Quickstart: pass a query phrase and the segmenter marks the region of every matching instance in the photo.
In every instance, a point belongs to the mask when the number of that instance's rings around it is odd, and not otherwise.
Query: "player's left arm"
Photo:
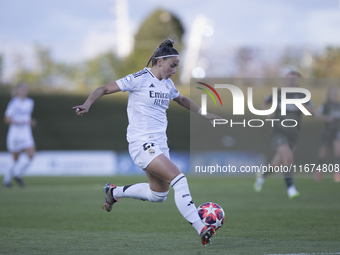
[[[183,107],[187,108],[188,109],[193,112],[201,114],[201,108],[193,101],[189,98],[180,94],[179,95],[178,97],[173,99],[176,102]],[[207,113],[204,117],[210,120],[217,119],[223,119],[219,116],[211,113]]]
[[[4,118],[4,122],[9,125],[11,124],[18,125],[25,125],[28,123],[25,121],[14,121],[12,117],[10,116],[5,116]]]
[[[83,114],[88,112],[90,110],[89,109],[94,102],[103,96],[121,91],[121,90],[117,83],[115,82],[114,82],[107,85],[100,87],[96,88],[88,97],[83,105],[78,105],[73,107],[73,109],[76,109],[76,114],[79,116],[83,116]]]

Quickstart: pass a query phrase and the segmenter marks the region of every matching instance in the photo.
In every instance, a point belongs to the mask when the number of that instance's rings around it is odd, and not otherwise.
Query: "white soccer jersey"
[[[11,117],[12,120],[16,122],[25,122],[30,123],[31,119],[31,115],[33,111],[34,102],[33,100],[29,98],[24,98],[26,99],[22,100],[18,97],[14,97],[9,103],[5,113],[6,118],[7,117]]]
[[[122,92],[129,91],[129,96],[127,110],[129,123],[127,131],[127,139],[129,143],[139,140],[144,141],[162,141],[166,140],[166,133],[167,123],[166,110],[168,109],[170,101],[178,97],[179,93],[176,89],[174,83],[169,79],[160,80],[155,77],[150,70],[150,68],[145,68],[139,72],[127,76],[116,81]]]
[[[34,142],[30,123],[31,121],[31,115],[33,111],[34,102],[31,98],[26,98],[22,100],[18,97],[14,97],[9,103],[7,108],[5,112],[5,116],[11,118],[14,122],[21,123],[25,123],[22,125],[10,124],[8,133],[7,138],[7,146],[9,151],[20,151],[24,149],[29,148],[34,146]]]

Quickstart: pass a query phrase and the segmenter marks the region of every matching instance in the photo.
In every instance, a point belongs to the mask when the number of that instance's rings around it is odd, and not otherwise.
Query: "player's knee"
[[[149,189],[148,195],[149,201],[152,202],[164,202],[166,199],[169,191],[165,192],[157,192],[150,190]]]
[[[182,173],[180,174],[173,179],[170,184],[176,192],[176,190],[179,190],[188,188],[188,185],[187,180],[184,174]]]

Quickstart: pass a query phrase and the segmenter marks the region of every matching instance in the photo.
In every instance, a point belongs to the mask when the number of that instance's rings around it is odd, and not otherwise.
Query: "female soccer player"
[[[278,106],[273,118],[281,120],[275,122],[272,132],[271,137],[272,146],[275,148],[275,154],[271,162],[271,166],[289,166],[294,163],[294,152],[296,148],[300,131],[301,113],[300,109],[295,105],[290,104],[287,108],[286,115],[281,115],[281,92],[279,89],[278,94]],[[300,195],[294,186],[293,173],[284,173],[288,196],[290,198],[294,198]],[[291,71],[286,76],[286,87],[298,87],[300,83],[301,75],[299,72]],[[267,172],[263,174],[259,174],[254,185],[254,190],[258,192],[261,191],[265,178],[272,172]],[[284,119],[294,119],[299,124],[295,127],[283,127],[280,122]],[[269,109],[270,104],[272,103],[272,94],[264,100],[262,107],[264,109]],[[300,98],[304,96],[300,93],[287,93],[287,98]],[[304,105],[309,112],[313,113],[313,105],[311,100]]]
[[[129,143],[129,152],[135,164],[144,170],[147,176],[149,183],[140,183],[132,185],[118,187],[109,183],[103,188],[106,194],[104,209],[110,212],[114,203],[118,202],[119,198],[127,197],[154,202],[164,202],[169,192],[169,185],[174,189],[176,206],[185,219],[193,226],[201,237],[202,244],[210,243],[210,240],[215,231],[212,227],[204,225],[199,217],[194,203],[190,194],[186,177],[184,175],[170,159],[166,133],[167,123],[166,108],[167,110],[171,99],[180,105],[194,112],[201,113],[200,107],[190,99],[180,94],[176,89],[170,77],[175,73],[180,60],[177,50],[173,48],[173,41],[169,39],[165,39],[161,44],[153,53],[144,69],[138,72],[125,77],[105,86],[97,88],[87,99],[84,104],[73,107],[76,111],[76,115],[80,116],[89,111],[90,106],[98,99],[102,96],[120,91],[129,91],[129,96],[127,109],[129,124],[127,130],[127,140]],[[205,116],[208,119],[221,118],[213,114],[209,113]],[[148,68],[150,61],[153,67]]]
[[[13,173],[14,171],[14,178],[21,187],[24,187],[25,185],[21,177],[25,170],[28,166],[35,154],[35,145],[31,128],[36,125],[36,121],[31,118],[33,110],[34,102],[31,98],[27,98],[28,88],[26,84],[19,84],[15,91],[15,96],[9,103],[5,113],[5,123],[10,125],[7,136],[7,145],[8,151],[12,154],[13,160],[12,165],[5,172],[3,182],[4,186],[8,188],[12,186],[11,182]],[[25,163],[22,167],[19,167],[18,160],[19,156],[22,151],[25,151],[29,158],[29,161]]]
[[[318,160],[318,164],[322,168],[329,149],[333,146],[333,149],[337,164],[340,164],[340,103],[338,98],[339,94],[338,87],[333,86],[328,89],[327,98],[326,102],[318,108],[317,118],[325,122],[322,132],[321,145],[319,151]],[[320,182],[322,175],[322,171],[315,171],[315,180]],[[334,172],[334,182],[340,182],[340,172]]]

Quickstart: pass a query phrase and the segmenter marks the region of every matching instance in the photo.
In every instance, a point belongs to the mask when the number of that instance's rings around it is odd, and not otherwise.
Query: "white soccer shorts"
[[[143,169],[144,169],[149,165],[151,161],[157,157],[159,155],[163,153],[164,155],[170,159],[169,150],[168,146],[166,141],[165,141],[161,143],[150,142],[140,141],[136,141],[129,144],[129,152],[132,159],[137,166]]]

